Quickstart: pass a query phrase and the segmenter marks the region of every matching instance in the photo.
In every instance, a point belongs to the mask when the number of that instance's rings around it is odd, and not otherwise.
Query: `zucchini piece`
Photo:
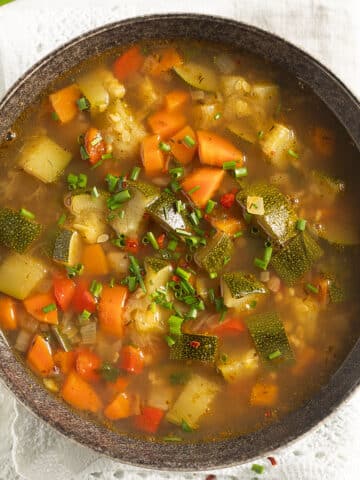
[[[165,417],[169,422],[180,426],[184,420],[191,428],[196,429],[200,419],[204,414],[208,413],[212,402],[221,389],[218,383],[197,374],[194,373]]]
[[[146,289],[148,294],[155,292],[160,287],[165,285],[170,278],[172,270],[172,265],[160,257],[153,256],[151,257],[145,257],[144,262],[145,271],[146,273],[144,281]]]
[[[198,64],[194,62],[188,62],[175,67],[174,66],[174,71],[188,84],[193,87],[202,90],[212,92],[216,92],[218,88],[218,78],[214,70],[206,66]]]
[[[342,303],[346,301],[349,297],[349,296],[340,283],[334,277],[330,277],[329,280],[329,294],[330,302],[333,303]]]
[[[256,277],[251,274],[243,272],[230,272],[222,275],[221,282],[221,290],[225,306],[229,308],[235,308],[241,310],[248,310],[250,302],[255,302],[257,303],[262,300],[267,293],[268,295],[268,290],[262,282],[258,281]]]
[[[141,232],[145,223],[144,216],[147,207],[149,207],[153,202],[159,198],[160,194],[160,189],[153,185],[138,181],[127,181],[131,196],[130,200],[123,205],[122,210],[124,213],[122,217],[117,216],[112,220],[110,222],[111,227],[119,234],[123,234],[129,236],[138,236]]]
[[[41,226],[36,222],[23,216],[19,213],[9,208],[0,208],[0,244],[19,253],[23,253],[35,239],[39,237],[41,230]]]
[[[323,255],[323,251],[314,239],[310,236],[308,232],[302,232],[291,240],[271,258],[271,264],[277,273],[289,287],[291,286],[308,271],[312,268],[313,264]]]
[[[275,360],[271,360],[272,353],[280,351],[281,355],[277,358],[281,359],[281,362],[294,360],[294,355],[289,343],[283,324],[275,311],[253,315],[245,320],[251,336],[254,342],[257,351],[262,361],[268,364],[274,364]]]
[[[223,361],[218,362],[217,368],[221,373],[226,381],[229,383],[234,383],[240,380],[242,380],[256,373],[259,367],[259,358],[255,350],[251,348],[251,350],[246,351],[243,355],[234,357],[227,358],[225,362]]]
[[[190,223],[183,212],[178,212],[176,208],[176,198],[174,194],[170,192],[163,191],[158,199],[149,206],[146,210],[156,222],[160,224],[165,230],[175,233],[177,229],[191,231]]]
[[[71,153],[65,150],[44,134],[26,142],[20,154],[19,161],[19,165],[29,174],[37,178],[45,183],[51,183],[57,180],[58,176],[62,173],[69,163],[72,157]]]
[[[0,292],[21,300],[27,297],[31,292],[40,282],[45,276],[47,272],[45,265],[40,261],[28,255],[22,255],[18,253],[12,253],[0,264]]]
[[[198,266],[210,273],[217,273],[222,270],[228,259],[233,254],[233,243],[230,237],[224,232],[219,231],[209,240],[208,244],[198,249],[194,255],[194,259]]]
[[[217,355],[218,345],[218,337],[216,336],[196,334],[190,334],[184,333],[177,337],[174,345],[170,349],[170,360],[198,360],[203,362],[214,363]]]
[[[246,187],[238,193],[236,198],[239,204],[246,210],[247,205],[247,196],[263,197],[264,209],[264,216],[256,215],[255,219],[260,228],[264,230],[265,234],[274,240],[282,244],[286,242],[298,233],[296,228],[297,216],[290,201],[276,186],[263,183],[255,183]]]
[[[293,130],[279,123],[275,123],[268,132],[264,135],[263,139],[260,143],[263,152],[268,158],[271,164],[281,170],[286,169],[290,163],[292,159],[288,152],[292,150],[296,151],[297,145],[295,134]]]
[[[72,265],[80,263],[81,259],[82,251],[82,244],[81,239],[77,231],[63,228],[58,230],[59,231],[55,239],[54,247],[52,256],[54,261],[66,265]]]

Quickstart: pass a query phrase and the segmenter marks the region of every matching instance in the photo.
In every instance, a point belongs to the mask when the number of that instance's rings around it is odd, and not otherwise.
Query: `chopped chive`
[[[176,343],[174,339],[171,337],[167,335],[164,337],[166,342],[169,347],[171,347]]]
[[[113,193],[117,185],[119,178],[111,174],[107,174],[105,178],[106,184],[107,182],[109,192]]]
[[[107,152],[109,153],[102,154],[101,159],[103,160],[110,159],[112,158],[112,154],[111,152]]]
[[[151,231],[147,233],[147,237],[152,246],[155,250],[159,250],[159,245],[153,233]]]
[[[168,244],[167,247],[167,249],[171,251],[175,251],[177,247],[178,243],[179,242],[173,239],[171,239]]]
[[[88,110],[90,108],[90,104],[86,97],[82,97],[78,99],[76,103],[80,111]]]
[[[101,166],[103,163],[103,159],[100,160],[95,163],[95,164],[90,167],[90,170],[94,170]]]
[[[24,208],[21,208],[19,213],[24,217],[29,219],[33,219],[35,218],[35,214],[28,210]]]
[[[184,174],[184,168],[182,167],[177,167],[169,170],[170,175],[175,179],[177,179],[181,178]]]
[[[257,302],[256,300],[252,300],[252,302],[251,300],[249,304],[248,304],[251,309],[254,309],[256,307],[257,303]]]
[[[136,181],[138,179],[141,169],[141,168],[137,166],[133,168],[130,175],[130,179],[134,181]]]
[[[175,229],[175,232],[182,236],[186,236],[188,237],[192,236],[191,233],[191,232],[181,229],[177,229],[179,228]]]
[[[136,277],[132,276],[129,276],[128,279],[128,287],[130,292],[136,291],[137,281]]]
[[[109,282],[109,287],[112,288],[115,286],[115,279],[116,278],[112,277]]]
[[[171,181],[169,185],[171,189],[174,193],[178,192],[181,188],[181,187],[178,181],[174,180],[172,181]]]
[[[116,381],[120,374],[120,369],[109,362],[104,362],[101,366],[99,370],[99,372],[102,378],[106,381],[112,383],[116,382]]]
[[[78,176],[77,187],[80,188],[86,188],[88,179],[86,174],[80,173]]]
[[[175,271],[175,274],[179,276],[181,278],[187,281],[188,281],[191,276],[191,273],[188,272],[180,267],[177,267]]]
[[[306,289],[310,292],[316,294],[320,293],[319,292],[319,289],[317,287],[310,283],[307,283],[306,285]]]
[[[84,320],[88,320],[90,318],[91,314],[92,313],[85,309],[84,309],[80,315],[80,318]]]
[[[273,352],[268,355],[268,358],[271,360],[278,358],[282,355],[281,351],[279,350],[277,350]]]
[[[84,265],[79,263],[73,266],[67,266],[66,269],[67,273],[69,278],[72,278],[83,273],[84,267]]]
[[[85,148],[82,144],[80,147],[80,155],[83,161],[84,160],[88,160],[90,157]]]
[[[261,259],[257,258],[255,258],[254,261],[254,265],[259,268],[263,270],[265,270],[267,269],[267,265],[265,261]]]
[[[141,274],[140,266],[137,260],[133,255],[129,255],[130,264],[130,268],[136,277],[144,293],[147,291]]]
[[[96,135],[94,139],[90,142],[92,146],[96,146],[97,145],[102,141],[102,139],[101,135]]]
[[[201,188],[200,185],[197,185],[193,187],[193,188],[186,192],[189,196],[190,195],[194,193],[200,189]]]
[[[217,278],[218,274],[215,272],[210,272],[209,275],[210,279],[214,279]]]
[[[264,467],[258,464],[253,464],[251,468],[251,470],[258,474],[262,474],[264,470]]]
[[[213,210],[214,208],[217,204],[218,203],[210,199],[207,203],[205,209],[206,214],[210,214]]]
[[[72,173],[69,173],[67,177],[67,182],[69,186],[70,189],[76,189],[77,187],[78,180],[78,176]]]
[[[294,150],[290,149],[289,148],[288,153],[289,155],[295,158],[298,158],[298,155]]]
[[[194,210],[196,211],[195,212],[198,219],[201,219],[203,215],[202,216],[202,211],[198,208]]]
[[[240,168],[235,168],[234,171],[235,177],[238,178],[244,177],[248,175],[248,172],[247,167],[238,167]]]
[[[216,113],[214,116],[214,120],[219,120],[222,116],[220,112]]]
[[[110,197],[107,202],[109,208],[112,209],[118,208],[120,204],[125,202],[129,200],[131,197],[130,191],[126,189],[119,192]]]
[[[125,217],[125,212],[126,211],[122,210],[118,213],[119,218],[122,219]]]
[[[180,200],[176,200],[176,209],[177,213],[179,213],[184,209],[184,205],[182,201]]]
[[[233,235],[233,238],[239,238],[239,237],[243,236],[244,232],[242,231],[237,231],[239,232],[235,232]]]
[[[171,151],[171,146],[165,142],[161,141],[160,143],[159,141],[159,149],[163,151],[168,153],[169,152]]]
[[[92,189],[91,194],[93,198],[99,198],[100,195],[96,186],[95,185]]]
[[[181,326],[183,322],[183,318],[173,315],[171,315],[168,320],[169,327],[169,331],[171,335],[181,335]]]
[[[59,117],[57,113],[54,111],[52,111],[51,114],[52,120],[57,121],[59,121]]]
[[[236,161],[227,161],[222,164],[223,171],[224,170],[234,170],[236,167]]]
[[[300,231],[304,231],[306,227],[307,221],[304,219],[298,219],[296,224],[296,228]]]
[[[183,419],[181,423],[181,427],[184,432],[189,433],[193,432],[193,430],[187,422]]]
[[[96,281],[97,280],[93,280],[90,286],[90,291],[93,295],[95,297],[100,297],[103,287],[101,283]]]
[[[183,439],[180,437],[173,435],[170,435],[162,437],[162,440],[165,442],[182,442]],[[9,0],[11,1],[13,0]]]
[[[264,135],[264,131],[260,130],[261,131],[258,131],[257,135],[260,140]]]
[[[215,292],[213,288],[210,288],[208,291],[208,296],[211,303],[214,303],[215,299]]]
[[[227,363],[228,359],[228,355],[224,353],[222,353],[220,358],[222,363],[225,364]]]
[[[57,222],[58,227],[59,226],[62,226],[65,222],[67,218],[67,217],[65,213],[62,213]]]
[[[263,259],[266,264],[269,264],[270,261],[272,256],[273,248],[270,246],[266,246],[265,249],[264,255],[264,259]]]
[[[189,135],[186,135],[183,139],[183,143],[189,148],[193,148],[196,144],[195,140]]]
[[[49,304],[43,307],[42,310],[45,313],[49,313],[55,310],[56,310],[56,304],[54,303],[50,303],[52,304]]]
[[[192,308],[187,312],[186,317],[190,319],[193,319],[197,318],[198,310],[194,307]]]
[[[191,221],[195,226],[199,225],[199,219],[197,215],[196,216],[196,212],[191,212],[191,214],[189,216]]]

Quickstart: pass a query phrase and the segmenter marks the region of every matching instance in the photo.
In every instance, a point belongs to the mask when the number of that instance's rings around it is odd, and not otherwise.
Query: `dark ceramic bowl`
[[[326,386],[302,408],[290,414],[278,422],[258,432],[232,439],[200,444],[156,443],[117,434],[74,413],[40,386],[16,358],[4,338],[0,334],[0,371],[1,377],[22,403],[63,434],[97,451],[129,464],[160,469],[193,470],[208,469],[239,464],[289,443],[310,430],[337,408],[360,382],[360,340],[355,346]],[[257,54],[285,69],[312,88],[315,93],[327,104],[347,130],[354,143],[360,148],[360,106],[358,101],[334,75],[307,54],[278,37],[253,27],[227,19],[200,15],[172,14],[136,18],[108,25],[83,35],[55,51],[35,65],[14,85],[0,104],[0,138],[3,138],[22,110],[31,104],[49,83],[78,63],[80,59],[85,59],[114,47],[143,39],[164,38],[193,38],[225,43]]]

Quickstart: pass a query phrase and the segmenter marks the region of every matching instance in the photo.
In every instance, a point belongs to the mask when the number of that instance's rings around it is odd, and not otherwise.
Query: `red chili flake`
[[[204,219],[208,221],[210,219],[210,215],[205,213],[203,217]]]
[[[267,457],[267,458],[271,464],[272,466],[276,466],[277,464],[277,462],[275,458],[273,457]]]
[[[139,244],[137,240],[135,239],[126,239],[125,244],[125,250],[130,253],[137,253],[139,249]]]
[[[201,344],[199,341],[194,340],[189,342],[190,347],[197,349],[198,348],[202,345]]]
[[[223,195],[222,196],[220,200],[221,205],[225,208],[231,208],[233,205],[235,201],[235,194],[230,192]]]
[[[216,475],[212,474],[210,474],[206,476],[205,480],[216,480],[217,476],[216,478]]]
[[[164,245],[164,242],[166,237],[165,233],[160,234],[157,238],[157,241],[160,248],[162,249]]]
[[[272,411],[270,410],[266,410],[264,414],[265,417],[268,418],[272,417]]]
[[[172,277],[172,281],[177,282],[181,279],[176,275],[173,275]]]

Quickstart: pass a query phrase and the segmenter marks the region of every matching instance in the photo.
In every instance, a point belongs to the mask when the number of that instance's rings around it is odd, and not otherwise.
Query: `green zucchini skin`
[[[283,281],[289,286],[293,286],[299,278],[301,278],[306,272],[310,270],[316,261],[320,259],[324,252],[318,244],[310,235],[307,231],[303,231],[291,240],[271,258],[271,264],[272,266]]]
[[[25,252],[32,242],[39,237],[41,230],[41,225],[33,220],[29,219],[12,209],[8,208],[2,208],[0,211],[0,244],[19,253]]]
[[[252,274],[244,272],[229,272],[222,275],[221,282],[221,288],[225,305],[229,308],[236,308],[242,306],[245,308],[247,303],[253,300],[259,300],[262,296],[267,294],[268,290],[265,285],[261,282]]]
[[[214,272],[217,273],[223,269],[226,259],[232,255],[233,251],[233,243],[230,237],[225,232],[217,232],[208,242],[206,245],[198,249],[194,256],[194,259],[198,266],[210,273]]]
[[[53,252],[52,256],[54,261],[64,264],[69,265],[77,264],[80,260],[81,254],[81,242],[78,232],[68,229],[63,228],[59,229],[55,239]]]
[[[255,215],[253,216],[259,226],[264,232],[268,236],[278,243],[283,244],[295,236],[298,232],[296,228],[297,216],[290,201],[276,186],[263,183],[255,183],[247,186],[237,194],[237,201],[243,209],[246,209],[247,197],[252,196],[262,197],[264,202],[264,215]]]
[[[170,192],[164,191],[157,200],[147,207],[147,211],[153,219],[155,221],[161,225],[164,229],[173,233],[176,233],[176,229],[185,230],[191,232],[190,223],[182,212],[177,212],[176,207],[176,199],[175,195]]]
[[[265,363],[271,365],[275,364],[274,360],[269,360],[269,355],[278,350],[282,353],[276,362],[291,361],[295,358],[287,337],[283,324],[276,312],[267,312],[253,315],[246,319],[246,323],[260,358]]]
[[[216,360],[218,348],[218,337],[216,336],[196,334],[188,334],[184,333],[176,338],[175,344],[170,349],[170,360],[197,360],[212,363]]]

